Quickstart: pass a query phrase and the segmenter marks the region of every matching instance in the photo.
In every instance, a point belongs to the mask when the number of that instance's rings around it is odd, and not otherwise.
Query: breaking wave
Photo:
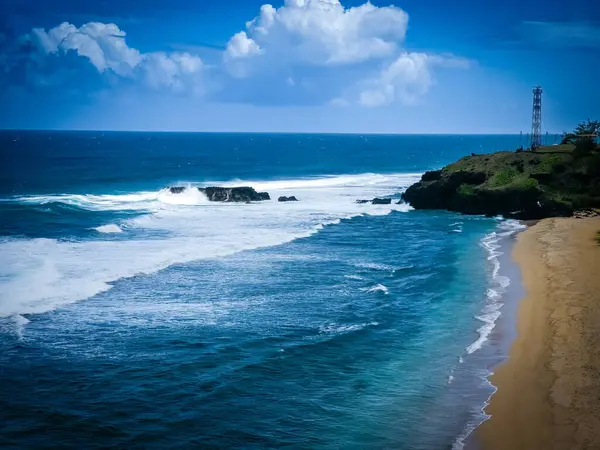
[[[119,225],[115,224],[106,224],[108,225],[104,225],[94,228],[94,229],[100,233],[110,234],[111,233],[122,233],[123,231],[121,227]]]
[[[107,235],[101,240],[73,240],[8,238],[0,239],[0,249],[4,263],[0,269],[0,317],[47,312],[63,305],[88,298],[111,288],[111,282],[141,274],[151,274],[174,264],[230,255],[238,252],[278,245],[311,235],[342,220],[361,215],[385,215],[393,211],[404,212],[411,210],[408,204],[374,205],[359,205],[356,199],[398,195],[419,178],[419,174],[361,174],[290,180],[258,181],[239,180],[207,183],[175,183],[187,187],[182,193],[173,193],[167,188],[152,192],[148,191],[118,194],[62,194],[10,197],[0,201],[35,206],[60,203],[91,211],[127,212],[129,219],[95,228],[97,232]],[[251,186],[257,190],[269,192],[273,198],[282,195],[295,195],[300,201],[292,205],[269,201],[250,204],[212,203],[195,187],[208,185],[233,186]],[[109,236],[124,231],[128,231],[126,240],[112,241]]]

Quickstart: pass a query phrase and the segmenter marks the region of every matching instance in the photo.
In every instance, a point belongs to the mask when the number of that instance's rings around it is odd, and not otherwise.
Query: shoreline
[[[508,359],[495,368],[489,380],[495,391],[485,408],[485,414],[491,417],[479,426],[473,434],[472,447],[493,450],[579,449],[600,448],[600,353],[596,349],[600,336],[600,277],[595,274],[600,264],[600,250],[594,238],[600,227],[600,218],[583,219],[545,219],[518,234],[511,256],[521,269],[523,285],[527,294],[516,306],[517,336],[512,342]]]
[[[518,265],[512,260],[511,255],[517,237],[529,224],[512,220],[502,219],[494,230],[481,240],[480,245],[487,252],[488,276],[487,300],[476,318],[482,322],[484,327],[489,327],[484,337],[479,329],[479,339],[466,348],[460,360],[478,374],[466,388],[470,391],[480,391],[479,401],[474,407],[473,416],[451,446],[453,450],[481,450],[476,438],[478,428],[489,418],[485,411],[497,388],[489,381],[494,369],[508,358],[510,346],[516,335],[516,311],[520,300],[524,295],[521,273]],[[472,348],[474,344],[479,344],[477,349]]]

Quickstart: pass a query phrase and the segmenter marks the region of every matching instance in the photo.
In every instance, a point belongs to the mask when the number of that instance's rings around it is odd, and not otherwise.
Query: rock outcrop
[[[290,197],[285,196],[281,196],[278,198],[278,202],[296,202],[299,200],[294,196],[288,196]]]
[[[258,192],[254,189],[250,187],[209,187],[203,188],[199,187],[198,190],[206,195],[209,201],[220,202],[246,202],[270,200],[270,195],[266,192]],[[180,186],[169,187],[169,191],[174,194],[181,194],[188,188]]]
[[[600,206],[600,181],[592,159],[599,156],[592,156],[584,160],[577,159],[569,152],[499,152],[494,154],[468,156],[438,171],[426,172],[418,182],[407,189],[401,198],[417,209],[444,209],[467,214],[498,215],[519,219],[537,219],[560,216],[571,216],[575,210],[586,207]]]
[[[356,203],[361,204],[365,204],[370,203],[374,205],[388,205],[392,203],[392,199],[390,198],[375,198],[371,200],[366,200],[362,199],[360,200],[356,200]]]
[[[600,209],[598,209],[586,208],[575,212],[574,215],[575,218],[585,218],[600,217]]]
[[[250,187],[235,187],[231,188],[221,187],[208,187],[204,188],[198,188],[199,191],[204,193],[210,201],[219,202],[246,202],[270,200],[270,195],[266,192],[258,192],[254,189]]]
[[[374,205],[390,205],[392,201],[392,199],[390,198],[375,198],[370,202]]]

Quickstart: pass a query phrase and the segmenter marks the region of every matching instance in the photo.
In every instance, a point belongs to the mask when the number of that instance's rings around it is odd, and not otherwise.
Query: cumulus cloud
[[[123,78],[143,80],[149,87],[156,88],[168,87],[177,90],[183,90],[187,85],[196,83],[203,68],[202,60],[198,57],[185,52],[176,52],[170,53],[160,52],[142,53],[138,50],[128,46],[125,39],[126,35],[117,25],[92,22],[85,24],[78,28],[74,25],[65,22],[47,31],[43,29],[37,28],[32,31],[29,37],[32,42],[42,54],[51,55],[65,55],[72,51],[85,58],[101,73],[109,71]]]
[[[377,7],[368,2],[360,6],[346,9],[338,0],[286,0],[283,6],[277,9],[268,4],[262,6],[258,16],[246,24],[246,30],[235,35],[228,44],[226,54],[228,60],[262,55],[283,62],[303,63],[320,66],[330,66],[352,64],[392,56],[406,35],[408,16],[402,9],[393,6],[385,7]]]
[[[362,106],[371,107],[383,106],[396,101],[406,104],[413,104],[421,97],[427,93],[433,82],[432,69],[436,66],[442,66],[460,68],[468,68],[470,61],[452,56],[430,55],[423,53],[412,53],[404,52],[379,73],[377,77],[366,82],[367,88],[360,93],[359,102]]]
[[[383,106],[396,102],[411,104],[427,93],[434,81],[434,69],[441,64],[465,67],[462,61],[456,58],[409,51],[403,47],[408,25],[408,14],[396,6],[378,7],[368,2],[359,6],[346,8],[337,0],[285,0],[283,6],[276,8],[268,4],[262,6],[257,16],[246,23],[245,28],[232,36],[216,64],[208,66],[196,55],[187,51],[164,52],[158,51],[145,53],[126,44],[126,33],[113,23],[90,22],[79,27],[66,22],[50,29],[35,28],[20,40],[26,44],[27,52],[18,51],[10,63],[0,58],[0,63],[15,73],[23,69],[28,77],[14,75],[14,79],[33,79],[36,87],[76,79],[77,73],[106,82],[126,82],[152,89],[205,94],[210,100],[262,104],[326,104],[339,106],[360,105],[367,107]],[[36,80],[33,68],[39,72]]]
[[[354,103],[369,107],[383,106],[395,102],[414,103],[428,91],[433,82],[433,67],[444,61],[452,62],[456,59],[422,53],[412,53],[403,48],[408,24],[408,14],[396,6],[378,7],[368,2],[360,6],[346,8],[337,0],[286,0],[282,7],[276,8],[268,4],[262,6],[258,16],[246,23],[245,29],[232,37],[228,44],[223,58],[226,70],[235,78],[262,79],[278,72],[283,80],[295,80],[294,84],[287,83],[288,87],[297,85],[299,89],[311,86],[310,92],[307,88],[304,95],[313,97],[315,102],[343,105]],[[280,89],[283,97],[283,84],[271,83],[273,90]]]

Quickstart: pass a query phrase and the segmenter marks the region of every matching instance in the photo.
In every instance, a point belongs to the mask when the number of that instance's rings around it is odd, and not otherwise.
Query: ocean
[[[467,436],[485,417],[482,408],[494,389],[486,379],[492,369],[506,354],[509,325],[499,334],[501,311],[510,289],[512,272],[504,247],[522,226],[514,221],[436,211],[415,211],[398,198],[425,170],[436,169],[465,155],[518,148],[519,136],[419,136],[2,131],[0,141],[0,447],[8,449],[151,449],[226,448],[249,449],[461,449]],[[213,203],[193,188],[175,195],[166,188],[173,186],[250,186],[269,193],[274,200],[251,204]],[[391,196],[392,205],[357,204],[356,200]],[[296,195],[298,203],[278,203],[279,195]]]

